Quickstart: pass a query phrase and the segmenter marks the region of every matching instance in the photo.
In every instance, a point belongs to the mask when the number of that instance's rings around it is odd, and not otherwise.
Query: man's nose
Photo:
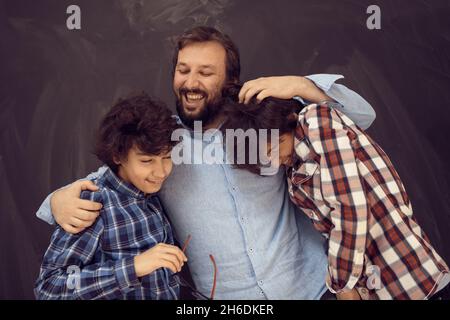
[[[194,89],[198,88],[199,84],[199,80],[198,76],[194,73],[190,73],[187,78],[185,83],[185,87],[189,89]]]

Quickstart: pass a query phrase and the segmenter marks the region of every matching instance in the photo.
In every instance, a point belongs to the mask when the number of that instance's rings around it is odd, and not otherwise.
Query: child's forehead
[[[134,146],[130,149],[130,153],[131,152],[138,156],[159,157],[157,156],[161,157],[166,156],[170,154],[172,150],[171,149],[165,150],[157,154],[151,153],[144,151],[137,146],[136,145],[132,145]]]

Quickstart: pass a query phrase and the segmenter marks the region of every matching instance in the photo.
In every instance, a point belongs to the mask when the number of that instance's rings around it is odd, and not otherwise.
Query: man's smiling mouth
[[[185,97],[188,102],[193,102],[202,100],[204,97],[204,95],[203,94],[195,93],[189,93],[185,94]]]
[[[184,105],[187,111],[192,112],[196,111],[197,109],[203,105],[202,101],[203,102],[206,96],[207,95],[200,93],[196,93],[188,92],[184,94],[183,93],[184,101]]]

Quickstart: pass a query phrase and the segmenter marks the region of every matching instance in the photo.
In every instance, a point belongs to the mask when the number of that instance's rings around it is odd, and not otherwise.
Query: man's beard
[[[188,90],[183,88],[179,90],[179,97],[176,102],[176,108],[178,115],[183,123],[190,128],[194,128],[194,121],[201,121],[203,128],[209,124],[214,121],[219,114],[223,106],[224,100],[220,92],[219,95],[221,96],[216,97],[210,101],[208,101],[208,96],[205,91],[199,90]],[[198,113],[194,115],[190,115],[186,113],[183,107],[182,102],[183,96],[186,97],[187,92],[194,93],[199,93],[204,95],[206,103]]]

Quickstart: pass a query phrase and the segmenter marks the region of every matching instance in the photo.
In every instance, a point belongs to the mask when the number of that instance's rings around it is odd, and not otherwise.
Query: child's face
[[[291,132],[285,134],[280,137],[280,163],[288,167],[292,167],[293,165],[294,142],[294,134],[295,133]]]
[[[293,167],[294,139],[294,132],[290,132],[284,134],[280,136],[279,141],[279,146],[272,146],[269,142],[268,147],[268,156],[271,161],[273,167],[278,167],[283,164],[288,167]],[[277,153],[278,153],[278,157],[276,158]]]
[[[119,165],[118,175],[124,180],[130,183],[143,192],[147,194],[155,193],[160,190],[165,179],[170,175],[172,169],[171,150],[164,154],[156,155],[149,155],[144,153],[134,146],[134,147],[130,149],[126,160],[119,161],[115,162]]]

